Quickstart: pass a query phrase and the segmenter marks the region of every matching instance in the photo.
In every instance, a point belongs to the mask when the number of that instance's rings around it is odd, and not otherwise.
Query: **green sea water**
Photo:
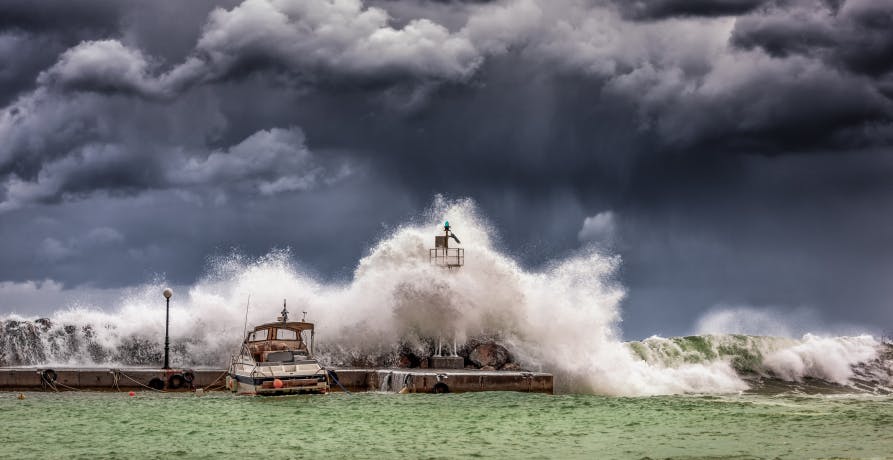
[[[245,397],[216,392],[200,397],[190,394],[114,393],[73,392],[69,393],[25,393],[25,400],[18,400],[15,393],[0,393],[0,458],[322,458],[663,458],[893,458],[893,397],[842,395],[804,396],[789,395],[679,396],[623,398],[585,395],[542,395],[503,392],[437,395],[359,394],[331,394],[323,396]]]

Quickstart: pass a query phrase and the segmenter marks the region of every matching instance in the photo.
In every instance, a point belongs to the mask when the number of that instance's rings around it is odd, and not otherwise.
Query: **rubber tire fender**
[[[195,377],[194,373],[191,371],[187,371],[182,374],[183,378],[186,383],[190,384],[194,381]]]
[[[55,382],[57,380],[58,376],[56,372],[52,369],[46,369],[41,372],[41,376],[46,382],[51,383]]]
[[[180,374],[173,374],[168,378],[167,387],[170,389],[178,389],[182,387],[186,382],[184,376]]]

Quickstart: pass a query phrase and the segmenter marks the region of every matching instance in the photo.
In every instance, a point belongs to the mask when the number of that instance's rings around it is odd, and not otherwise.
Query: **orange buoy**
[[[283,382],[279,379],[275,379],[273,382],[273,386],[277,389],[279,389],[283,387],[284,386]]]
[[[135,396],[135,392],[134,391],[130,391],[129,394],[130,398],[131,397]]]

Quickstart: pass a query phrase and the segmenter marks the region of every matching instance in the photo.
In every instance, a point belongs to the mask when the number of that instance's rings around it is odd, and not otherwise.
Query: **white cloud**
[[[353,173],[351,166],[343,162],[318,157],[307,148],[303,131],[298,127],[259,130],[240,142],[227,148],[207,151],[170,148],[148,155],[133,146],[114,143],[91,143],[72,149],[67,156],[44,162],[34,178],[27,180],[10,173],[0,184],[4,193],[0,194],[0,213],[31,204],[52,201],[68,197],[76,197],[86,182],[90,185],[90,193],[104,189],[96,183],[109,182],[110,189],[118,185],[113,181],[106,181],[108,177],[124,177],[137,183],[123,182],[122,186],[145,188],[174,188],[189,192],[204,191],[225,201],[227,197],[218,195],[235,189],[266,195],[309,190],[334,183]],[[63,251],[48,247],[45,252],[55,258],[63,257]],[[115,240],[114,236],[107,232],[94,235],[94,239]],[[150,180],[145,179],[142,168],[149,168],[151,174],[160,174]]]
[[[104,226],[91,229],[90,231],[82,235],[75,235],[68,238],[63,241],[55,238],[45,238],[38,249],[38,254],[50,261],[61,261],[78,255],[87,250],[112,246],[123,242],[125,238],[123,234],[114,228]]]
[[[155,64],[143,53],[114,40],[85,42],[67,51],[53,67],[41,75],[40,83],[90,91],[119,91],[149,97],[171,96],[191,87],[259,69],[285,70],[305,81],[327,82],[353,79],[390,84],[411,82],[415,87],[441,82],[464,82],[474,75],[488,57],[516,50],[526,58],[567,71],[607,77],[647,64],[686,68],[701,66],[723,51],[734,21],[727,19],[646,23],[624,21],[613,7],[575,0],[516,0],[469,6],[466,24],[455,32],[428,18],[415,18],[396,28],[385,9],[366,5],[360,0],[246,0],[232,9],[212,10],[191,55],[163,75],[151,76]],[[663,39],[672,34],[674,41]]]
[[[224,150],[213,151],[204,159],[192,157],[177,167],[168,169],[168,181],[175,186],[202,186],[212,184],[217,184],[225,188],[244,184],[267,196],[284,192],[308,190],[344,177],[348,170],[344,167],[325,168],[306,147],[304,132],[296,126],[288,129],[275,128],[256,132],[238,144]]]
[[[66,51],[55,65],[40,75],[39,82],[45,86],[96,92],[119,92],[151,98],[171,97],[195,85],[227,78],[254,68],[282,69],[305,78],[340,79],[358,78],[396,82],[404,80],[429,81],[461,81],[471,77],[483,61],[483,56],[467,36],[449,31],[446,27],[427,19],[414,19],[399,28],[392,27],[387,12],[379,8],[365,6],[361,0],[246,0],[230,10],[219,8],[211,12],[193,51],[187,59],[164,74],[152,75],[154,64],[145,54],[114,39],[84,42]]]
[[[75,251],[68,245],[54,238],[45,238],[42,242],[39,249],[39,254],[50,261],[58,261],[69,257],[75,254]]]
[[[401,28],[390,27],[388,14],[380,8],[366,7],[358,0],[247,0],[231,10],[218,9],[212,12],[196,47],[194,57],[172,72],[166,80],[175,87],[188,86],[190,81],[209,80],[223,77],[242,65],[266,61],[298,73],[321,71],[341,76],[388,77],[394,74],[423,79],[461,80],[469,76],[481,62],[481,56],[467,38],[450,33],[445,27],[426,19],[412,20]]]
[[[612,244],[616,236],[616,227],[615,214],[611,211],[603,211],[593,216],[585,218],[582,227],[578,233],[578,239],[581,243]]]
[[[118,40],[85,41],[63,53],[54,66],[39,75],[38,82],[43,85],[70,89],[103,92],[124,92],[156,97],[162,95],[162,90],[158,81],[150,75],[151,66],[146,56],[139,50],[126,47],[119,41]]]
[[[80,179],[88,175],[96,177],[102,176],[103,172],[126,169],[133,158],[133,153],[128,151],[123,146],[115,144],[88,144],[69,152],[69,155],[53,161],[46,162],[33,180],[24,180],[12,173],[6,182],[6,199],[0,205],[0,211],[4,211],[3,204],[13,209],[23,204],[39,202],[51,200],[70,189],[78,187]]]
[[[84,241],[92,245],[104,245],[118,243],[124,241],[124,235],[116,229],[109,227],[99,227],[91,230],[84,239]]]

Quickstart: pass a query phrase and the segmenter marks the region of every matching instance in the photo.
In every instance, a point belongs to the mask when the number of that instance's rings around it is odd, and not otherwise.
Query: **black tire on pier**
[[[41,375],[42,379],[48,383],[52,383],[56,381],[58,376],[57,375],[57,374],[54,370],[50,369],[46,369],[41,372]]]
[[[157,377],[155,377],[148,382],[148,386],[153,389],[158,390],[163,390],[165,385],[164,381],[161,379]]]
[[[442,382],[439,382],[434,385],[432,389],[432,393],[441,394],[446,393],[450,393],[450,389],[449,389],[448,385]]]
[[[195,377],[193,372],[191,371],[187,371],[183,373],[183,378],[185,382],[191,384],[194,380]]]
[[[174,374],[169,377],[167,384],[168,389],[178,389],[182,387],[186,382],[182,374]]]

